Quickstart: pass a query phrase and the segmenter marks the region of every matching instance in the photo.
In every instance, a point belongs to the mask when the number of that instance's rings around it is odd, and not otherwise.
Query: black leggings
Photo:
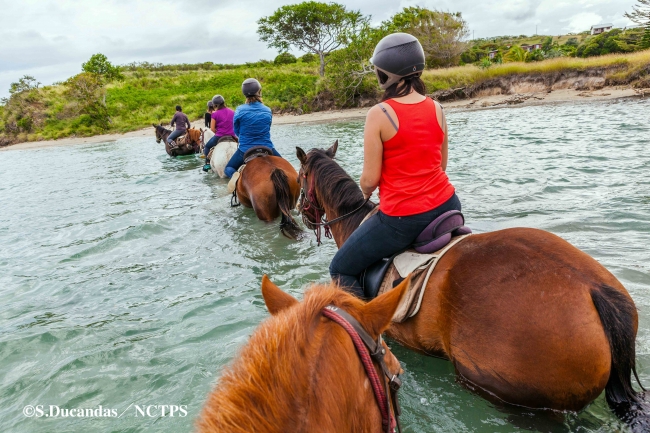
[[[451,198],[437,208],[427,212],[410,216],[398,217],[388,216],[380,211],[365,222],[350,236],[338,251],[331,262],[329,269],[332,279],[340,284],[346,290],[359,297],[364,297],[363,289],[358,280],[358,276],[369,266],[385,257],[389,257],[410,247],[426,226],[443,213],[452,210],[461,210],[461,202],[455,193]]]

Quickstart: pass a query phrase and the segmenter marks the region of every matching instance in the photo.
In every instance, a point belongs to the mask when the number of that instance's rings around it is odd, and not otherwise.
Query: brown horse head
[[[362,301],[332,285],[316,285],[305,293],[304,300],[300,302],[277,287],[265,276],[262,282],[262,295],[272,316],[261,324],[238,355],[224,371],[217,385],[208,398],[197,423],[197,431],[202,432],[244,431],[249,432],[326,431],[382,431],[382,417],[364,368],[350,336],[341,326],[325,316],[323,310],[330,305],[337,307],[356,319],[372,338],[376,339],[388,327],[399,302],[404,295],[408,282],[366,304]],[[401,372],[400,364],[383,341],[385,367],[393,374]],[[373,367],[384,377],[376,362]]]
[[[321,222],[326,216],[329,221],[357,210],[352,215],[333,224],[331,228],[334,239],[339,247],[359,225],[364,216],[376,205],[370,202],[364,204],[364,198],[360,188],[356,183],[334,160],[338,147],[338,139],[328,150],[318,149],[313,149],[306,153],[299,146],[296,153],[301,165],[298,178],[302,191],[298,205],[298,209],[306,226],[317,232],[317,238]]]
[[[152,124],[155,130],[156,140],[157,143],[160,143],[162,140],[167,138],[172,131],[169,130],[163,127],[161,122],[161,124],[160,125]]]

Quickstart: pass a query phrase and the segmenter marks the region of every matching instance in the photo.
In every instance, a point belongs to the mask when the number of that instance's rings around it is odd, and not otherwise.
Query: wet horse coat
[[[291,212],[294,208],[300,192],[300,188],[297,182],[297,173],[294,167],[285,159],[275,156],[263,156],[250,160],[241,174],[236,187],[237,198],[243,206],[252,208],[259,219],[263,221],[272,221],[280,215],[282,219],[280,227],[284,234],[291,238],[296,238],[301,230],[292,217]]]

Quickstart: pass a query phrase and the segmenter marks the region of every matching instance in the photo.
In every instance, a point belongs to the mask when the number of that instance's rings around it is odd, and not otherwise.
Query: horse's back
[[[527,406],[579,410],[601,393],[608,380],[611,361],[609,345],[598,312],[593,303],[591,293],[606,284],[630,297],[616,278],[594,259],[557,236],[541,230],[520,228],[475,235],[460,243],[442,258],[429,286],[430,296],[419,315],[432,314],[438,322],[439,344],[465,378],[503,399]]]

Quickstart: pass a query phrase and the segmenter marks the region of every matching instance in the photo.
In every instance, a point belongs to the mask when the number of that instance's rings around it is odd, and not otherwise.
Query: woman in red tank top
[[[357,277],[373,263],[409,248],[428,224],[441,214],[450,210],[461,210],[461,204],[446,174],[448,141],[446,120],[441,106],[426,96],[425,86],[420,76],[424,67],[424,53],[418,39],[405,33],[396,33],[383,38],[377,46],[372,59],[381,88],[385,90],[382,102],[369,110],[364,131],[364,163],[360,186],[366,199],[379,187],[380,211],[360,226],[341,247],[330,264],[330,275],[344,288],[360,297],[366,297]]]

